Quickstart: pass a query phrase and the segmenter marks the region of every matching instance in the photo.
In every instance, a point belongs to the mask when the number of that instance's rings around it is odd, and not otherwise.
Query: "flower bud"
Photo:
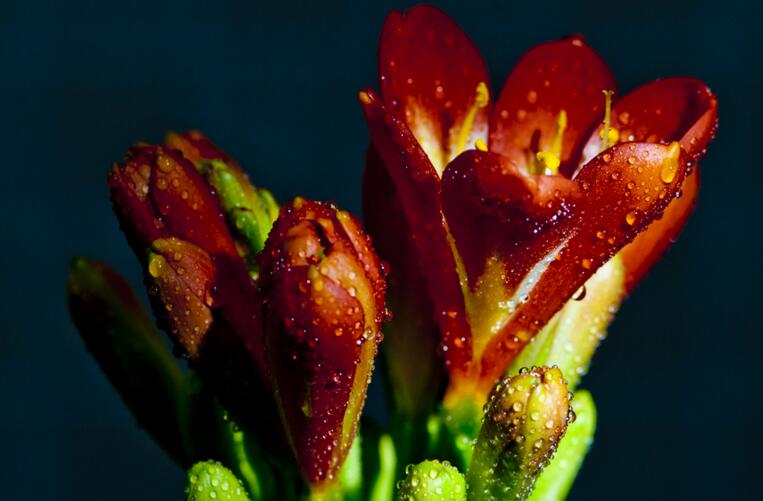
[[[83,258],[76,258],[72,261],[67,291],[71,315],[87,347],[134,415],[138,423],[181,465],[190,464],[181,433],[181,401],[183,397],[183,375],[178,365],[166,348],[158,332],[128,284],[115,270],[104,264]]]
[[[185,496],[186,501],[250,501],[242,483],[231,471],[218,462],[212,461],[198,462],[188,471],[186,479]]]
[[[142,256],[145,251],[155,240],[172,236],[185,240],[199,247],[211,256],[237,257],[235,245],[220,214],[219,202],[203,178],[188,160],[175,150],[160,146],[141,145],[130,149],[125,164],[114,166],[108,179],[115,211],[120,221],[121,226],[136,254]]]
[[[592,443],[596,425],[596,409],[592,398],[589,392],[582,390],[575,393],[575,397],[572,402],[576,419],[570,423],[566,433],[559,444],[555,455],[549,464],[542,472],[538,478],[529,501],[553,501],[565,499],[574,481],[586,455]]]
[[[241,424],[255,431],[261,440],[274,443],[277,452],[281,437],[266,366],[262,332],[261,299],[228,229],[220,202],[213,189],[180,150],[162,146],[140,145],[130,149],[126,161],[112,169],[109,179],[114,209],[131,246],[143,265],[154,312],[159,324],[170,336],[223,405],[233,413]]]
[[[169,146],[180,150],[184,156],[193,162],[198,170],[215,190],[218,196],[232,235],[236,238],[239,251],[246,260],[251,273],[256,273],[256,254],[262,250],[269,232],[278,214],[278,206],[270,191],[252,185],[248,177],[238,163],[220,150],[198,131],[192,131],[181,134],[169,133],[166,142]]]
[[[570,405],[571,394],[559,368],[544,368],[522,369],[519,375],[503,379],[494,388],[485,407],[485,417],[477,439],[467,477],[471,500],[526,499],[530,494],[536,479],[553,455],[573,416]]]
[[[355,219],[327,204],[298,199],[282,209],[260,258],[261,286],[265,298],[266,352],[283,422],[302,473],[314,490],[320,490],[333,481],[353,442],[380,338],[380,326],[384,316],[384,281],[379,261]]]
[[[406,469],[406,478],[398,484],[397,501],[466,501],[466,484],[463,475],[447,461],[427,460],[415,465],[409,465]]]

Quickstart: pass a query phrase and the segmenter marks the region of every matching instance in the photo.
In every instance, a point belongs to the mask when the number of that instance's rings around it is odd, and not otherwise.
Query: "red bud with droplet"
[[[379,260],[370,245],[370,241],[353,217],[328,204],[297,199],[282,209],[260,258],[261,288],[265,296],[266,352],[283,422],[301,471],[314,490],[320,490],[333,481],[353,442],[380,338],[380,326],[384,316],[384,281]]]
[[[213,189],[181,151],[163,146],[140,145],[130,149],[126,161],[112,169],[108,179],[115,211],[131,246],[146,270],[146,281],[159,324],[190,359],[191,364],[225,406],[233,412],[241,424],[259,431],[260,437],[270,442],[278,442],[280,435],[267,372],[262,337],[261,298],[229,231],[221,205]]]

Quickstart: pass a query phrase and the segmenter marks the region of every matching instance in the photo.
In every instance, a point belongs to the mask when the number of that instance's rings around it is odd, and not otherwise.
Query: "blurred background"
[[[181,499],[183,475],[140,429],[87,352],[67,315],[64,290],[69,257],[79,253],[109,261],[139,285],[140,273],[111,212],[105,180],[110,165],[135,141],[160,141],[168,129],[199,128],[243,164],[256,184],[270,188],[281,202],[297,195],[333,201],[358,213],[363,157],[368,138],[356,98],[357,89],[376,82],[376,38],[387,10],[411,5],[401,2],[303,1],[63,2],[56,4],[4,1],[0,21],[0,135],[4,155],[0,259],[0,313],[5,320],[0,336],[0,481],[4,499]],[[593,392],[601,416],[595,442],[570,499],[759,499],[763,408],[758,369],[763,340],[760,321],[761,247],[760,198],[763,176],[758,154],[763,134],[763,76],[760,4],[732,1],[559,2],[473,1],[438,3],[460,24],[482,50],[497,90],[519,56],[533,44],[579,31],[609,62],[623,93],[659,76],[690,75],[706,81],[720,97],[720,132],[703,164],[703,186],[697,211],[677,243],[624,305],[582,385]],[[372,392],[371,410],[379,413],[379,388]]]

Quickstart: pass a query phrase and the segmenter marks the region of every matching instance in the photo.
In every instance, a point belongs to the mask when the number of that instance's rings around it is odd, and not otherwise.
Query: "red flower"
[[[416,7],[403,14],[391,12],[383,27],[379,57],[381,96],[369,89],[359,94],[373,142],[365,178],[378,180],[364,192],[368,220],[383,219],[384,214],[399,214],[399,223],[369,225],[384,258],[392,262],[393,280],[408,286],[404,277],[394,277],[396,264],[415,262],[423,275],[450,378],[450,396],[474,392],[482,398],[519,352],[595,271],[619,251],[623,253],[629,291],[674,238],[688,216],[697,194],[698,170],[693,168],[714,135],[717,122],[716,99],[705,85],[688,77],[654,81],[617,100],[607,119],[604,92],[613,92],[616,84],[603,60],[577,36],[536,46],[523,57],[508,78],[494,106],[487,71],[474,45],[446,15],[433,7]],[[414,244],[400,252],[387,253],[383,251],[410,238]]]

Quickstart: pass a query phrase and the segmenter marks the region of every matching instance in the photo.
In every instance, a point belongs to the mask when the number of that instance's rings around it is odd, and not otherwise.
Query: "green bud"
[[[187,501],[248,501],[249,497],[239,479],[229,470],[216,461],[207,461],[197,463],[187,472],[185,492]]]
[[[575,388],[583,375],[587,372],[591,359],[596,349],[606,334],[606,329],[625,294],[625,269],[620,256],[616,255],[596,272],[585,284],[548,323],[522,351],[509,369],[508,374],[516,373],[521,367],[557,365],[566,377],[571,390]]]
[[[256,264],[254,258],[263,248],[274,221],[277,217],[279,208],[272,194],[267,190],[253,186],[244,172],[237,167],[218,159],[204,159],[198,161],[197,166],[200,171],[215,189],[221,202],[222,207],[225,212],[231,231],[240,243],[239,250],[243,253],[252,273],[256,273]]]
[[[398,490],[396,500],[401,501],[466,501],[466,484],[463,475],[447,461],[427,460],[415,465],[409,465],[406,469],[406,478],[398,483]]]
[[[475,445],[467,479],[470,500],[481,500],[528,499],[536,479],[553,455],[573,416],[570,405],[571,397],[561,371],[557,368],[542,368],[522,369],[518,375],[505,378],[497,384],[491,393],[485,406],[485,416]]]
[[[530,497],[530,501],[559,501],[565,499],[574,481],[586,455],[592,443],[596,426],[596,409],[592,398],[589,392],[582,390],[575,393],[575,397],[572,403],[577,419],[569,425],[566,433],[559,445],[556,454],[550,463],[543,471],[536,482],[535,487]]]
[[[122,397],[140,425],[181,465],[190,465],[190,456],[185,449],[182,434],[182,413],[185,390],[182,373],[172,354],[167,350],[159,333],[127,282],[114,270],[103,263],[83,258],[73,258],[71,265],[67,293],[71,315],[86,346]]]

